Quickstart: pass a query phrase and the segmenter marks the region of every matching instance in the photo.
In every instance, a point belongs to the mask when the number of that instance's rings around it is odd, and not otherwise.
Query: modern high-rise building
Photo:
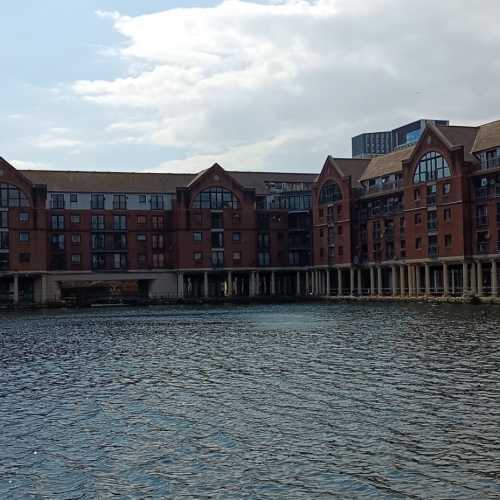
[[[352,158],[370,158],[379,155],[390,153],[402,147],[416,143],[425,129],[427,123],[433,123],[437,125],[449,125],[449,121],[445,120],[435,120],[421,119],[397,128],[391,131],[371,132],[361,134],[352,138]]]

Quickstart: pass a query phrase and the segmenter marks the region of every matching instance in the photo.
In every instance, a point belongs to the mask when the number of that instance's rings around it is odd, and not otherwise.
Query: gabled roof
[[[446,145],[451,148],[449,149],[464,146],[464,158],[468,161],[474,161],[475,159],[471,153],[478,131],[481,127],[453,126],[448,126],[436,125],[434,128],[444,136],[448,144]]]
[[[410,158],[416,146],[411,146],[385,155],[378,156],[370,160],[368,166],[360,177],[360,181],[364,181],[369,179],[391,174],[402,171],[402,162]]]
[[[500,146],[500,120],[492,122],[480,126],[473,145],[470,152],[475,153]]]
[[[352,185],[355,186],[359,185],[360,179],[362,175],[366,169],[370,161],[369,159],[347,158],[339,158],[329,157],[330,160],[335,166],[341,175],[346,176],[350,176],[352,180]]]
[[[46,184],[48,190],[54,192],[97,192],[120,193],[175,193],[177,188],[187,187],[201,174],[148,173],[116,172],[66,171],[28,170],[19,171],[34,184]],[[271,193],[266,182],[298,182],[313,183],[318,174],[306,173],[260,172],[247,172],[225,171],[245,188],[255,189],[257,194],[266,194]]]

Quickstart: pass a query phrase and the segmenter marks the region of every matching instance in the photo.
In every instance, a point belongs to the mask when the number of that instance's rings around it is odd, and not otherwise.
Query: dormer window
[[[413,180],[415,184],[438,180],[444,178],[451,176],[451,172],[448,164],[445,158],[443,158],[438,152],[430,152],[421,157],[416,167]]]

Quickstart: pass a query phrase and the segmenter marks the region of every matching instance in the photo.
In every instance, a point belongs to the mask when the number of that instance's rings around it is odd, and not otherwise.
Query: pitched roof
[[[481,127],[453,126],[448,126],[436,125],[437,130],[443,134],[451,147],[455,147],[464,146],[464,158],[469,161],[474,161],[475,159],[471,152],[479,129]]]
[[[329,160],[334,164],[341,175],[346,176],[351,176],[353,186],[358,185],[361,177],[370,162],[370,159],[346,158],[337,158],[329,157]]]
[[[500,146],[500,120],[492,122],[480,126],[473,145],[471,149],[472,153],[494,148]]]
[[[360,181],[383,176],[402,171],[402,162],[410,157],[416,146],[411,146],[385,155],[378,156],[370,160],[368,166],[360,177]]]
[[[199,174],[148,173],[114,172],[66,171],[31,170],[20,170],[34,184],[47,185],[47,190],[55,192],[87,192],[132,193],[148,193],[175,192],[178,187],[187,187]],[[244,187],[255,189],[257,194],[265,194],[270,192],[266,182],[300,182],[313,183],[318,174],[300,173],[246,172],[225,171]]]

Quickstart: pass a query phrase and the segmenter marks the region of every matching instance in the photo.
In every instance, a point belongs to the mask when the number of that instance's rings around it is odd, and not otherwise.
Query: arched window
[[[321,187],[320,198],[320,204],[332,203],[336,202],[342,199],[342,196],[339,188],[337,184],[333,182],[328,182]]]
[[[0,183],[0,208],[5,208],[28,207],[29,203],[27,198],[25,194],[15,186],[11,184],[4,183]]]
[[[200,192],[195,198],[192,207],[196,209],[222,209],[226,208],[239,209],[240,205],[239,201],[235,195],[230,191],[220,187],[213,187]]]
[[[451,176],[450,168],[445,158],[443,158],[438,152],[428,152],[420,159],[415,171],[413,180],[415,184],[440,179]]]

